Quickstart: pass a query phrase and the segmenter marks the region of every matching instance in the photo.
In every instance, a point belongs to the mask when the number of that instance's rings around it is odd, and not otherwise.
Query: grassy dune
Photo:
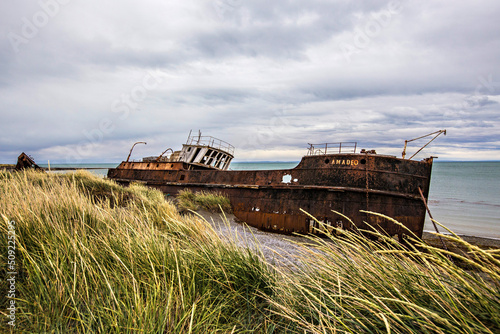
[[[255,256],[219,239],[207,223],[193,217],[181,217],[174,206],[163,198],[162,193],[137,185],[124,189],[109,181],[99,179],[87,173],[55,175],[28,172],[16,174],[2,173],[0,183],[2,224],[1,245],[6,245],[7,221],[14,220],[16,224],[17,248],[16,261],[22,267],[16,286],[18,295],[16,319],[16,328],[22,332],[42,333],[47,332],[67,333],[78,332],[122,333],[229,332],[234,328],[259,327],[266,326],[263,315],[255,310],[262,309],[263,297],[256,295],[253,291],[267,291],[270,278],[263,263]],[[1,310],[5,312],[7,300],[2,299]],[[6,251],[2,246],[2,263],[5,263]],[[1,326],[7,327],[3,316]],[[8,288],[3,284],[2,293]]]
[[[8,223],[15,220],[16,236],[16,332],[23,333],[363,333],[498,333],[500,329],[500,255],[494,251],[485,251],[468,244],[453,236],[454,241],[463,243],[468,251],[460,260],[473,270],[465,270],[455,265],[444,252],[414,240],[414,246],[407,249],[378,233],[378,241],[371,241],[357,234],[348,233],[323,239],[312,238],[312,242],[301,246],[302,255],[296,259],[297,267],[291,271],[267,265],[260,255],[239,247],[232,236],[220,238],[207,222],[192,215],[180,215],[177,208],[157,191],[138,185],[125,188],[83,172],[55,175],[30,171],[18,173],[0,172],[0,264],[0,309],[2,313],[0,331],[9,331],[6,292]]]

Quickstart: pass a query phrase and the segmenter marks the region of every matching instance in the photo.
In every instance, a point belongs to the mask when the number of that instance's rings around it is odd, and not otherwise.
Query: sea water
[[[446,162],[434,161],[429,196],[429,208],[434,219],[444,225],[455,233],[459,234],[493,238],[500,238],[500,162]],[[290,169],[297,166],[298,162],[232,162],[230,170],[241,170]],[[78,165],[50,165],[54,167],[113,168],[119,164],[80,164]],[[427,214],[424,230],[429,231],[435,231],[433,226]],[[98,175],[103,176],[107,175],[107,169],[89,170]],[[443,228],[438,226],[439,230],[444,232]]]
[[[496,238],[500,238],[500,162],[434,162],[433,167],[429,197],[429,208],[434,219],[458,234]],[[427,215],[425,229],[431,231],[435,230]],[[441,231],[444,230],[438,226]]]

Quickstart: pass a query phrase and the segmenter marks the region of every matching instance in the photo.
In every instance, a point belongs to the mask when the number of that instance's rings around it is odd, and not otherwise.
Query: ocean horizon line
[[[247,163],[299,163],[301,160],[233,160],[232,163],[244,164]],[[118,165],[123,161],[115,162],[98,162],[98,161],[70,163],[70,162],[49,161],[52,166],[52,164],[63,165],[84,165],[107,164],[114,164]],[[435,160],[434,163],[480,163],[493,162],[498,163],[500,160]],[[36,163],[42,167],[48,167],[47,161],[42,163]],[[11,163],[12,166],[16,164]],[[138,161],[137,159],[133,161]]]

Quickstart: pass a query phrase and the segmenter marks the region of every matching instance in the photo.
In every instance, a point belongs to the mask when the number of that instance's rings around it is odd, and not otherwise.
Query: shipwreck
[[[218,191],[230,199],[234,215],[240,220],[261,230],[283,233],[320,233],[322,229],[332,227],[345,229],[368,228],[367,224],[400,239],[407,233],[402,227],[384,218],[366,212],[375,212],[394,218],[420,238],[422,235],[426,212],[426,204],[429,191],[433,160],[432,156],[419,161],[406,158],[406,144],[412,140],[406,141],[402,157],[378,154],[373,150],[358,150],[357,142],[310,144],[306,154],[295,168],[280,170],[230,170],[229,166],[234,156],[234,146],[224,141],[210,136],[194,135],[190,135],[181,150],[175,151],[169,148],[158,156],[143,158],[140,162],[127,159],[108,171],[108,178],[126,185],[132,182],[140,182],[158,189],[167,194],[174,195],[186,188],[196,191]],[[415,139],[435,135],[432,140],[447,130],[442,130]],[[349,217],[352,223],[343,217]]]

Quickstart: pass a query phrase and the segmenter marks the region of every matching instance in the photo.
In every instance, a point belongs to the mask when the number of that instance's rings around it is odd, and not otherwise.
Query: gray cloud
[[[389,154],[399,154],[403,140],[447,127],[449,136],[430,146],[445,159],[500,159],[500,104],[500,38],[497,33],[497,18],[500,13],[500,4],[494,1],[424,3],[416,1],[283,1],[279,2],[230,0],[177,2],[148,0],[140,3],[133,1],[110,2],[58,0],[43,0],[32,3],[10,3],[0,5],[0,162],[13,162],[22,150],[41,160],[65,161],[68,156],[80,161],[118,161],[134,140],[147,140],[150,144],[141,150],[155,155],[167,146],[180,146],[191,128],[233,142],[237,148],[237,159],[272,159],[298,160],[308,142],[353,141]]]

